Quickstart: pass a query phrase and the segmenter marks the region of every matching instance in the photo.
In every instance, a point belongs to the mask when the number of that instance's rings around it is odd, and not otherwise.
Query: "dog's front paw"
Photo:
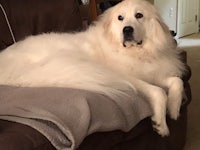
[[[168,136],[169,136],[170,133],[167,125],[165,121],[160,122],[160,123],[155,120],[156,119],[152,117],[152,124],[154,131],[155,131],[160,135],[163,137]]]
[[[177,120],[180,114],[180,109],[181,107],[182,97],[180,96],[175,99],[169,99],[168,102],[167,112],[169,115],[171,119]]]
[[[168,109],[168,113],[171,119],[177,120],[180,114],[180,106],[175,107],[177,108],[173,107],[169,107]]]
[[[169,85],[168,95],[167,110],[169,115],[171,119],[177,120],[179,116],[180,109],[183,97],[184,89],[183,85],[183,81],[179,78],[177,77],[173,77],[169,79],[168,80],[169,84],[170,86]]]

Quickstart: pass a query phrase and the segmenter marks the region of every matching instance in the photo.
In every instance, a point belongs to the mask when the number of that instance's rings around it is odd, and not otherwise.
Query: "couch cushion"
[[[13,122],[6,121],[0,120],[0,133],[1,131],[0,138],[0,149],[3,150],[56,150],[44,136],[34,129],[28,126],[21,124]]]
[[[77,0],[40,0],[19,0],[15,1],[11,0],[0,0],[0,3],[3,7],[7,15],[10,24],[14,34],[16,41],[20,40],[29,35],[34,35],[45,32],[62,32],[74,30],[81,29],[82,24],[81,17]],[[0,49],[2,49],[9,45],[13,43],[13,41],[7,25],[5,17],[2,10],[0,8],[0,29],[2,33],[0,36]]]

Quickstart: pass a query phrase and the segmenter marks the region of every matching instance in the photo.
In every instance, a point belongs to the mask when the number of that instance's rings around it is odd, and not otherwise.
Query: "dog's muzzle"
[[[123,29],[123,46],[126,47],[128,46],[126,45],[131,45],[129,46],[135,45],[132,43],[136,43],[137,45],[141,45],[142,43],[142,41],[140,41],[138,42],[134,37],[134,28],[131,26],[125,26]]]

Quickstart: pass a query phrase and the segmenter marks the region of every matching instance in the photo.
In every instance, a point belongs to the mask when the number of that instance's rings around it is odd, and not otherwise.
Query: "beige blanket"
[[[128,93],[129,96],[125,96],[114,99],[109,98],[103,95],[87,91],[64,88],[26,88],[18,87],[0,86],[0,119],[14,121],[28,125],[34,128],[40,132],[59,150],[69,150],[76,149],[86,136],[97,131],[109,131],[118,130],[128,131],[136,125],[139,121],[152,114],[152,112],[147,102],[134,93]]]

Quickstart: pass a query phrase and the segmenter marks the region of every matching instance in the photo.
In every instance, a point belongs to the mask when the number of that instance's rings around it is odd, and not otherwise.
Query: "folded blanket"
[[[88,91],[65,88],[44,88],[46,87],[38,88],[16,87],[4,86],[0,86],[0,119],[18,122],[28,125],[42,133],[58,150],[69,150],[76,149],[86,136],[94,132],[120,130],[128,131],[136,125],[139,121],[152,114],[152,112],[147,102],[134,93],[127,93],[127,96],[120,97],[112,99],[104,95]]]

